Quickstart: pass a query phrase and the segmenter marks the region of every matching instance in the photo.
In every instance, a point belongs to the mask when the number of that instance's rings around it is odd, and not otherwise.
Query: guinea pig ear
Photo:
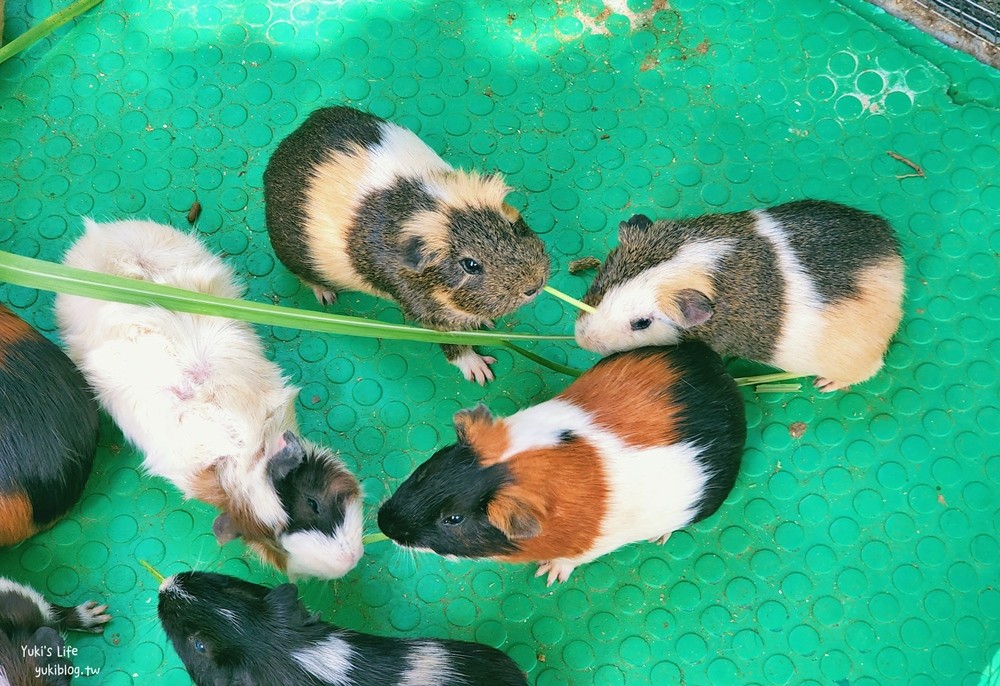
[[[45,653],[49,655],[55,655],[61,652],[64,645],[64,641],[58,632],[54,629],[48,626],[44,626],[35,631],[29,640],[29,645],[48,649]]]
[[[653,224],[652,220],[647,216],[643,214],[635,214],[629,220],[620,222],[619,227],[619,243],[625,243],[649,229]]]
[[[291,431],[287,431],[282,434],[277,446],[277,451],[273,454],[268,463],[268,473],[272,482],[278,483],[301,464],[305,457],[305,450],[298,437]]]
[[[231,516],[226,512],[222,512],[217,517],[213,523],[212,530],[220,546],[242,536],[242,532]]]
[[[675,299],[682,315],[681,326],[686,329],[703,324],[711,318],[714,312],[714,306],[711,300],[702,292],[694,289],[682,289],[676,294]]]
[[[508,203],[505,202],[501,204],[500,213],[512,224],[516,223],[522,217],[519,211]]]
[[[473,408],[460,410],[455,414],[453,419],[458,439],[462,444],[469,445],[476,430],[480,428],[492,426],[494,418],[488,407],[481,403]]]
[[[539,535],[543,531],[540,520],[543,515],[543,509],[540,503],[534,502],[524,494],[517,494],[513,489],[509,489],[496,495],[487,506],[487,519],[508,538],[513,541],[529,539]]]
[[[266,597],[269,605],[283,608],[299,606],[299,592],[297,586],[290,583],[286,583],[275,587],[268,592]]]

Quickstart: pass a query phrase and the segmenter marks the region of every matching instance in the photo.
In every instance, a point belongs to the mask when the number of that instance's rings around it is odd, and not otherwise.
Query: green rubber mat
[[[764,206],[803,197],[832,199],[886,215],[902,238],[908,271],[904,321],[881,374],[851,392],[745,395],[750,427],[744,468],[734,493],[716,516],[672,537],[665,547],[638,543],[576,570],[567,583],[548,589],[530,567],[413,556],[384,543],[373,544],[356,570],[337,583],[301,582],[307,604],[338,624],[371,632],[477,640],[505,649],[537,684],[980,686],[1000,684],[1000,453],[998,254],[1000,250],[1000,76],[859,0],[581,0],[264,2],[110,0],[0,68],[0,248],[55,261],[81,232],[81,214],[104,220],[136,215],[183,227],[195,199],[204,207],[195,230],[247,280],[251,299],[316,309],[314,298],[275,259],[264,228],[261,177],[269,153],[314,107],[347,102],[412,128],[452,164],[505,173],[516,192],[511,199],[550,247],[556,287],[580,296],[588,279],[566,272],[572,258],[606,255],[619,222],[637,211],[661,218]],[[167,574],[190,568],[219,571],[270,584],[280,579],[233,542],[220,550],[211,534],[212,508],[183,500],[169,483],[141,475],[140,460],[106,419],[94,475],[78,508],[52,530],[0,554],[0,573],[31,583],[54,599],[106,598],[115,617],[103,637],[71,637],[78,667],[101,670],[79,684],[190,684],[155,618],[156,582],[138,563],[145,559]],[[494,350],[498,380],[484,389],[465,382],[431,345],[341,338],[266,327],[259,329],[275,358],[302,388],[298,415],[307,436],[334,445],[364,480],[372,532],[374,508],[434,449],[452,440],[452,412],[482,400],[500,414],[548,399],[570,381],[504,349]],[[545,294],[501,324],[525,332],[570,333],[574,312]],[[0,284],[0,299],[55,339],[51,294]],[[7,0],[7,40],[55,10],[49,0]],[[333,311],[401,322],[395,305],[346,293]],[[534,348],[554,360],[585,368],[595,359],[570,344]]]

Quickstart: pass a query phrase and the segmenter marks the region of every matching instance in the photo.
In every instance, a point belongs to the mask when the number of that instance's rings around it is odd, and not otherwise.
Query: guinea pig
[[[272,686],[279,684],[310,686],[526,686],[526,679],[514,662],[501,651],[481,644],[453,640],[388,638],[345,630],[329,625],[303,607],[293,583],[269,588],[224,575],[201,572],[185,572],[166,579],[159,589],[158,614],[163,627],[196,686]]]
[[[790,372],[816,376],[815,386],[831,392],[868,379],[881,368],[885,351],[901,320],[904,291],[904,269],[897,237],[882,217],[832,202],[803,200],[768,209],[706,216],[678,221],[655,221],[638,214],[619,226],[619,245],[608,256],[583,300],[597,311],[578,315],[575,332],[579,346],[603,354],[645,346],[672,344],[682,339],[701,339],[718,352],[763,362]]]
[[[51,526],[79,500],[91,472],[99,437],[99,425],[97,404],[81,373],[60,349],[4,306],[0,304],[0,547],[13,545]]]
[[[746,433],[743,399],[719,356],[702,343],[690,342],[667,348],[646,348],[617,354],[600,361],[554,399],[497,420],[484,405],[454,415],[458,442],[442,449],[418,467],[378,511],[379,529],[400,545],[458,557],[486,557],[509,562],[539,561],[538,573],[565,582],[574,568],[631,542],[656,538],[662,543],[675,531],[713,515],[731,491],[739,470]]]
[[[56,297],[56,315],[69,353],[96,391],[99,401],[130,441],[143,452],[145,470],[172,482],[185,494],[223,510],[212,527],[220,544],[241,535],[262,559],[293,576],[343,577],[362,557],[362,508],[359,482],[330,450],[297,437],[294,403],[299,390],[289,385],[278,366],[265,357],[261,342],[249,324],[238,321],[64,295]],[[194,237],[164,225],[143,221],[125,221],[103,224],[85,220],[85,233],[65,255],[67,265],[225,297],[240,295],[231,270]]]
[[[70,631],[101,633],[111,618],[107,613],[107,607],[92,600],[71,608],[50,604],[36,590],[0,576],[0,683],[12,686],[66,686],[78,671],[68,659],[63,640],[59,632]]]
[[[364,112],[340,105],[317,110],[275,149],[263,177],[267,229],[276,254],[289,270],[311,287],[322,304],[333,303],[337,289],[356,290],[397,301],[406,317],[437,330],[476,329],[528,302],[544,287],[551,268],[542,242],[504,198],[510,191],[501,177],[453,169],[411,131]],[[447,359],[461,370],[466,378],[482,384],[494,378],[489,366],[495,359],[478,355],[471,346],[442,345]]]

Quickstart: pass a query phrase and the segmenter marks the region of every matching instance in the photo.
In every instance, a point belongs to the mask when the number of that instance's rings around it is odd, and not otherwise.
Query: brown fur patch
[[[274,539],[275,533],[263,525],[253,512],[251,503],[235,503],[223,489],[218,479],[216,469],[214,465],[199,472],[192,480],[192,493],[195,498],[211,505],[228,514],[233,521],[237,530],[248,544],[255,542],[269,541]]]
[[[676,442],[680,438],[675,418],[679,411],[667,390],[680,379],[679,373],[670,366],[665,355],[650,354],[645,356],[628,355],[607,360],[583,375],[558,397],[574,404],[593,416],[596,424],[632,445],[646,447],[661,446]],[[608,402],[615,398],[619,402]]]
[[[509,447],[510,441],[506,423],[501,419],[495,421],[483,405],[471,410],[464,410],[457,413],[454,417],[455,426],[460,438],[470,445],[479,457],[480,464],[487,467],[498,462]]]
[[[304,228],[314,268],[318,274],[331,283],[366,292],[373,292],[355,272],[348,253],[348,230],[362,198],[357,195],[359,181],[365,176],[369,154],[360,146],[355,145],[351,151],[331,154],[325,162],[316,167],[311,176],[306,193],[306,214]]]
[[[404,224],[400,228],[398,239],[401,246],[411,239],[416,238],[420,240],[421,246],[419,251],[424,266],[428,266],[438,264],[447,257],[450,248],[449,241],[450,232],[448,216],[443,212],[423,210],[418,212]]]
[[[607,510],[608,486],[602,459],[594,446],[579,438],[560,447],[526,451],[511,458],[507,463],[514,480],[512,484],[502,487],[487,509],[489,519],[502,530],[518,518],[534,517],[541,526],[541,534],[518,541],[520,551],[501,558],[514,562],[534,561],[576,557],[590,550],[600,533],[600,527]]]
[[[501,214],[513,224],[521,218],[520,212],[515,208],[507,203],[502,203],[500,210]]]
[[[0,305],[0,367],[4,366],[6,358],[6,348],[20,341],[37,339],[40,335],[29,325],[5,306]]]
[[[675,272],[671,272],[669,276],[661,280],[657,285],[657,305],[664,314],[675,322],[684,322],[684,316],[678,303],[676,297],[679,291],[686,289],[693,289],[701,292],[710,300],[714,300],[715,294],[714,283],[709,271],[702,267],[689,265]]]
[[[858,296],[837,302],[824,311],[825,325],[820,349],[817,355],[817,374],[843,386],[861,382],[873,376],[882,366],[884,355],[901,319],[904,290],[904,267],[900,258],[894,256],[885,259],[861,271],[858,278]]]
[[[0,546],[9,546],[14,545],[32,536],[39,531],[33,521],[33,510],[30,502],[26,494],[20,491],[0,493]]]
[[[503,208],[505,198],[511,190],[499,175],[482,175],[473,171],[457,170],[434,177],[428,186],[436,190],[447,206],[457,209],[472,208],[493,208],[506,215],[506,211]]]

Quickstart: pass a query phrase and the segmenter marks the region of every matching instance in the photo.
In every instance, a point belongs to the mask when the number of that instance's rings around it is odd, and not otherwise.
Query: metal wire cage
[[[1000,0],[868,0],[886,11],[912,24],[950,46],[967,53],[979,60],[1000,70]]]

